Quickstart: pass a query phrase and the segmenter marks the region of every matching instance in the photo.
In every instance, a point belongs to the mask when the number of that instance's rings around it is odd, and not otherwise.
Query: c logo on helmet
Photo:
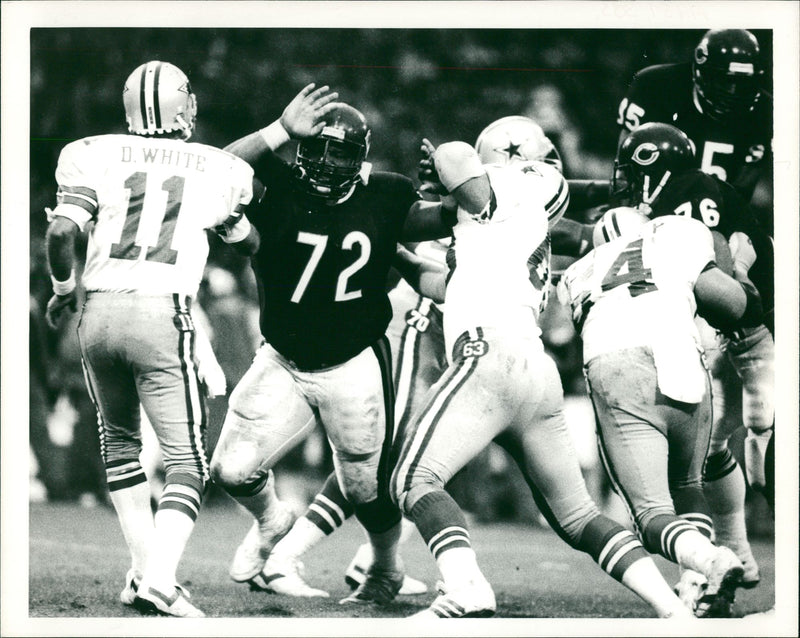
[[[703,65],[708,59],[708,51],[705,42],[703,42],[695,48],[695,63]]]
[[[657,146],[651,142],[646,142],[641,144],[637,147],[632,155],[632,159],[638,164],[643,166],[647,166],[655,162],[658,158],[660,154]]]

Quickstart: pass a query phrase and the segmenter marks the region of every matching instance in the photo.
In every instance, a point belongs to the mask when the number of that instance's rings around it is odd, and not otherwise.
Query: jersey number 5
[[[110,258],[130,260],[138,260],[142,247],[135,243],[141,220],[147,183],[147,174],[143,172],[135,172],[126,179],[123,186],[130,191],[129,201],[120,241],[111,245]],[[160,188],[168,194],[166,206],[160,228],[156,245],[148,247],[145,260],[175,265],[177,261],[177,251],[170,248],[181,206],[185,179],[179,176],[174,176],[165,180]]]
[[[652,270],[643,266],[642,249],[643,239],[639,238],[628,245],[612,264],[601,283],[602,290],[606,291],[627,283],[629,294],[633,297],[658,289],[655,283],[650,279],[652,275]]]
[[[371,244],[368,236],[361,231],[352,231],[345,236],[342,245],[342,250],[350,250],[357,244],[360,248],[360,254],[358,258],[341,272],[338,278],[334,299],[337,302],[348,301],[360,298],[362,294],[360,289],[348,291],[347,287],[348,279],[366,265],[369,259],[371,251]],[[311,245],[313,249],[308,262],[300,278],[291,298],[292,303],[300,302],[321,259],[328,241],[328,236],[300,231],[298,233],[297,242],[302,244]]]

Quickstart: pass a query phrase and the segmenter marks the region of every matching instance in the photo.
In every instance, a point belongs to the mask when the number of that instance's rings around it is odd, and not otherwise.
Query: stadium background
[[[68,142],[88,135],[126,131],[120,93],[126,77],[136,66],[150,59],[168,60],[187,72],[198,100],[198,124],[193,140],[221,146],[274,120],[297,91],[308,82],[330,85],[346,101],[363,111],[373,130],[370,159],[378,170],[391,170],[415,177],[420,139],[427,136],[436,143],[452,139],[474,140],[484,125],[504,115],[526,114],[540,123],[562,153],[568,178],[609,178],[618,134],[617,107],[635,70],[651,64],[688,61],[704,30],[635,30],[173,29],[31,29],[30,197],[31,305],[31,429],[33,486],[32,497],[94,505],[107,503],[104,476],[97,449],[96,420],[83,384],[73,321],[56,333],[43,327],[42,313],[51,289],[44,262],[45,207],[55,205],[54,173],[59,151]],[[211,262],[199,297],[207,316],[215,349],[231,389],[249,365],[255,336],[255,293],[247,262],[231,256],[212,240]],[[458,476],[451,487],[461,504],[479,520],[539,521],[521,478],[499,451],[489,449]],[[280,463],[284,491],[299,502],[311,497],[331,465],[323,439],[315,435]],[[580,344],[554,297],[544,321],[545,340],[559,367],[568,396],[584,395],[580,363]],[[750,527],[754,534],[771,534],[771,523],[758,496],[749,495]],[[225,410],[225,398],[211,401],[210,441],[213,445]],[[755,30],[767,61],[771,59],[771,32]],[[579,435],[590,458],[593,445],[590,430]],[[208,500],[212,504],[230,502],[213,490]],[[769,206],[768,194],[758,193],[757,208]],[[597,475],[586,469],[594,490],[601,493]],[[737,397],[737,381],[730,378],[729,398]],[[741,437],[733,449],[741,460]],[[740,418],[736,408],[727,418]]]

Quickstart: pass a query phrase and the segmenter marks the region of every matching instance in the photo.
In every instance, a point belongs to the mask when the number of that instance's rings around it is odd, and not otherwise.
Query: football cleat
[[[699,598],[695,612],[698,617],[711,618],[727,618],[732,617],[732,613],[736,589],[742,586],[744,571],[741,561],[737,558],[733,551],[726,547],[720,546],[714,559],[711,564],[707,577],[708,583],[705,594]]]
[[[206,615],[189,602],[190,595],[182,586],[176,585],[172,592],[168,594],[152,587],[139,587],[132,605],[143,615],[159,615],[188,618],[202,618]]]
[[[126,575],[126,584],[120,595],[120,600],[123,604],[132,606],[141,582],[141,575],[133,569],[130,569]]]
[[[695,571],[688,569],[684,569],[681,573],[678,583],[674,586],[673,590],[685,607],[693,612],[696,610],[698,600],[704,595],[707,588],[707,580],[705,576]]]
[[[262,524],[255,521],[235,553],[229,572],[230,577],[236,582],[248,582],[261,572],[273,548],[291,529],[296,517],[292,509],[287,505],[279,501],[270,520]]]
[[[364,582],[370,564],[372,560],[372,553],[370,543],[365,543],[360,546],[351,562],[345,571],[344,580],[351,590],[355,590],[360,585]],[[427,585],[421,581],[405,575],[402,585],[397,595],[405,596],[420,595],[426,593],[428,589]]]
[[[368,571],[364,580],[350,595],[338,602],[342,604],[376,604],[381,605],[389,603],[396,597],[403,583],[404,577],[402,571],[384,569],[373,564]]]
[[[482,618],[494,616],[496,608],[495,596],[490,584],[485,580],[477,582],[473,581],[455,589],[449,589],[441,582],[436,583],[439,595],[428,608],[409,617],[416,620],[432,620],[446,618]]]
[[[758,585],[760,581],[760,572],[759,567],[752,553],[751,547],[747,541],[737,543],[724,537],[717,531],[715,543],[720,546],[730,547],[742,563],[744,569],[744,573],[741,587],[748,589],[752,589]]]
[[[329,593],[323,590],[314,588],[307,584],[303,578],[303,564],[295,558],[272,555],[267,559],[264,569],[249,581],[251,590],[262,591],[296,597],[318,597],[329,598]]]

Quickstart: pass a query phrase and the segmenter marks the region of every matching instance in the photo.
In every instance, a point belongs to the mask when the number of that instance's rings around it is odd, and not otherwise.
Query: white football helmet
[[[596,222],[593,232],[593,243],[594,247],[614,240],[622,236],[637,232],[640,227],[649,221],[649,218],[634,208],[628,207],[618,207],[609,210]]]
[[[184,140],[188,140],[193,132],[197,110],[196,97],[192,92],[188,77],[177,67],[169,63],[155,60],[141,65],[132,72],[124,84],[123,99],[129,131],[134,134],[149,135],[180,130]]]
[[[561,173],[563,169],[563,164],[557,150],[539,125],[531,119],[523,116],[508,116],[499,119],[488,125],[479,135],[474,146],[483,164],[510,164],[535,160],[543,161],[553,164]]]

